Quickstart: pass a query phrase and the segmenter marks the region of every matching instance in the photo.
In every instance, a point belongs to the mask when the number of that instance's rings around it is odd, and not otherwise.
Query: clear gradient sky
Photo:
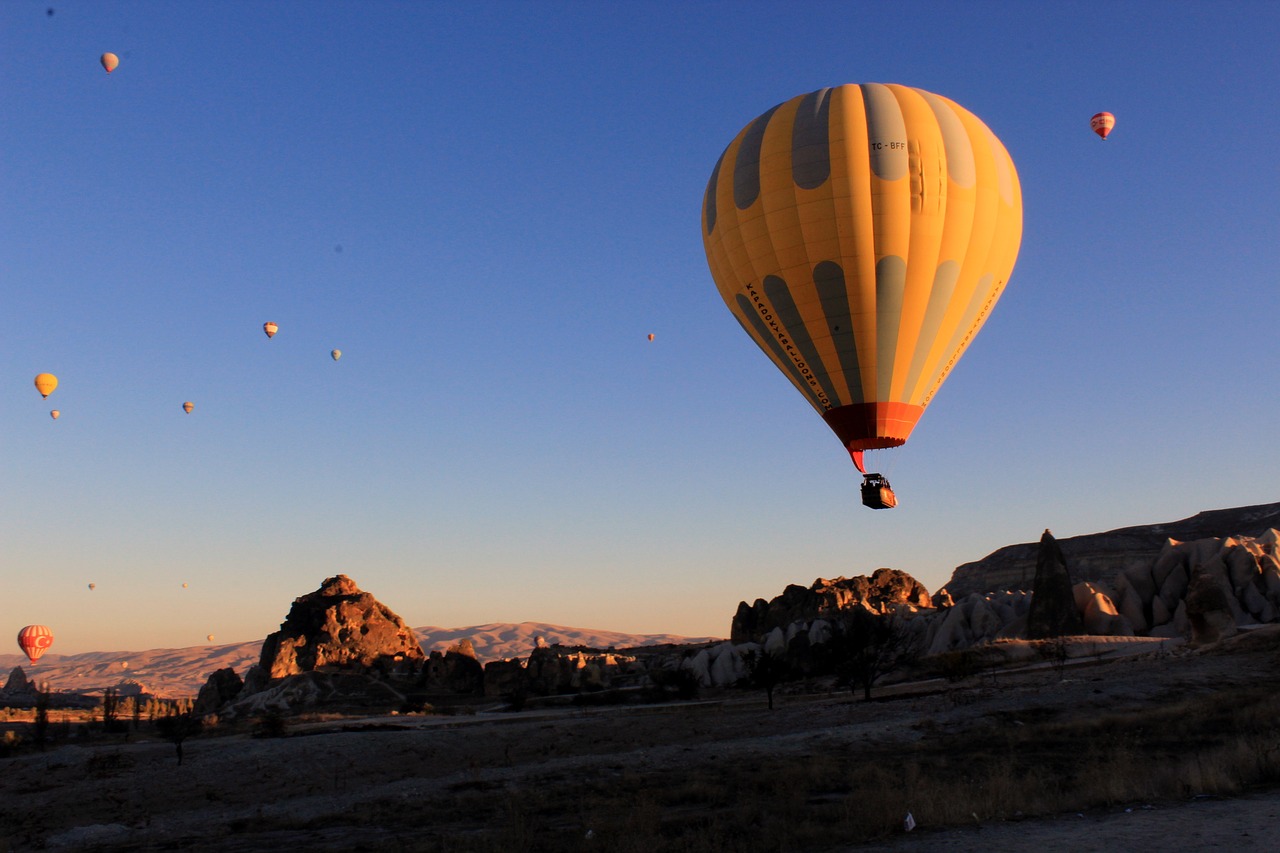
[[[417,626],[530,620],[622,631],[726,635],[738,600],[776,596],[786,584],[900,567],[935,591],[958,565],[1050,529],[1062,537],[1278,499],[1280,141],[1280,4],[1258,3],[742,2],[10,2],[0,12],[0,633],[39,621],[57,632],[53,654],[256,640],[278,627],[293,599],[342,571]],[[884,454],[901,506],[881,513],[860,506],[857,474],[829,428],[738,327],[713,287],[698,231],[703,188],[722,149],[756,115],[797,94],[847,82],[898,82],[946,95],[981,117],[1011,152],[1022,182],[1026,231],[1008,290],[903,449]],[[1107,109],[1119,122],[1106,143],[1089,132],[1089,116]],[[46,370],[62,382],[46,402],[31,385]],[[104,50],[121,57],[110,76],[97,63]]]

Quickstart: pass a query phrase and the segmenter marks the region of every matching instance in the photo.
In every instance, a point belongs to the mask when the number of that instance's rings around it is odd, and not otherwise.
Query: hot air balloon
[[[207,641],[211,642],[215,639],[215,635],[209,633],[206,637]]]
[[[115,70],[119,63],[118,57],[113,53],[108,52],[103,54],[100,59],[101,64],[107,73],[110,73]]]
[[[188,588],[188,583],[184,582],[182,585],[183,590]]]
[[[18,645],[28,657],[31,663],[35,664],[38,660],[53,643],[53,632],[45,625],[28,625],[21,629],[17,637]]]
[[[91,592],[92,591],[96,589],[96,583],[90,583],[88,584],[88,588]]]
[[[857,463],[860,452],[902,445],[1002,293],[1016,260],[1022,229],[1021,187],[1012,161],[1001,143],[977,117],[949,99],[918,89],[892,84],[850,84],[798,96],[766,112],[746,126],[727,147],[712,172],[704,198],[702,224],[707,262],[723,300],[745,331],[821,415]],[[874,495],[864,491],[864,503],[877,509],[892,506],[887,480],[870,474]]]
[[[1092,130],[1104,140],[1105,140],[1116,124],[1116,120],[1113,114],[1106,112],[1100,112],[1091,117],[1090,123]]]
[[[51,418],[55,420],[60,417],[60,410],[51,410],[50,414]]]
[[[655,338],[655,334],[651,333],[647,336],[648,341],[652,342]]]
[[[58,378],[52,374],[46,373],[41,373],[35,377],[34,382],[36,389],[41,393],[42,397],[47,398],[56,388],[58,384]]]
[[[278,331],[278,327],[276,323],[268,321],[264,324],[263,328],[268,338],[272,338]]]
[[[341,350],[335,349],[331,351],[331,356],[334,361],[337,361],[341,358],[342,354]]]
[[[185,412],[189,414],[193,411],[194,405],[192,401],[188,401],[183,403],[182,407]]]

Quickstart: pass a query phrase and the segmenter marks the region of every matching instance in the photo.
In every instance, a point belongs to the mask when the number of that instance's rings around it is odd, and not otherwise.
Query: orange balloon
[[[182,406],[183,410],[187,413],[191,413],[194,407],[194,403],[187,401]]]
[[[278,331],[278,327],[276,323],[268,321],[264,324],[263,328],[268,338],[272,338]]]
[[[119,58],[113,53],[108,52],[101,55],[100,62],[108,74],[115,70],[119,63]]]
[[[53,632],[45,625],[29,625],[21,629],[17,638],[19,647],[28,657],[31,663],[35,664],[38,660],[53,643]]]
[[[58,384],[58,378],[52,374],[46,373],[41,373],[35,377],[34,382],[36,388],[43,397],[47,398],[56,388]]]
[[[50,412],[51,417],[55,420],[60,417],[60,411],[55,409]]]
[[[1106,112],[1101,112],[1094,115],[1091,119],[1091,127],[1101,138],[1105,140],[1116,124],[1116,120],[1113,114]]]
[[[648,341],[652,342],[654,340],[655,336],[655,335],[651,333],[647,335]]]

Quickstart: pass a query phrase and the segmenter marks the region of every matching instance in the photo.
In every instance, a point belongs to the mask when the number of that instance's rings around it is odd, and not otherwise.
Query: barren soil
[[[289,722],[285,737],[254,737],[250,731],[204,734],[185,742],[185,763],[177,765],[174,746],[143,730],[128,737],[98,735],[85,744],[64,744],[0,758],[0,850],[377,850],[471,851],[510,850],[1033,850],[1280,850],[1280,795],[1264,790],[1225,800],[1192,789],[1170,800],[1117,802],[1012,821],[982,814],[960,827],[921,825],[911,834],[889,832],[862,846],[848,844],[860,805],[872,794],[835,783],[851,763],[876,762],[892,774],[895,755],[931,742],[975,745],[957,761],[979,758],[993,732],[1046,719],[1064,722],[1163,706],[1234,686],[1280,682],[1280,625],[1241,637],[1220,649],[1149,652],[1099,662],[1089,657],[1064,670],[1045,667],[983,675],[958,684],[937,680],[876,689],[878,698],[865,703],[847,693],[783,691],[770,711],[760,691],[705,692],[698,701],[660,705],[549,709],[453,716],[410,716]],[[900,825],[912,802],[885,805],[887,825]],[[1079,750],[1069,743],[1053,760],[1078,760]]]

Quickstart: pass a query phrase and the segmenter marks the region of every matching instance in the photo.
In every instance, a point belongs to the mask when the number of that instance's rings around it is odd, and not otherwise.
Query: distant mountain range
[[[140,651],[93,652],[62,656],[49,651],[34,666],[21,654],[0,654],[0,678],[6,679],[14,667],[21,666],[29,679],[57,691],[100,691],[131,679],[142,685],[149,694],[170,697],[195,696],[211,672],[231,666],[242,677],[250,666],[258,662],[263,640],[242,643]],[[686,637],[668,634],[638,634],[567,627],[535,622],[495,623],[461,628],[421,627],[415,629],[424,651],[442,650],[464,639],[470,639],[480,662],[526,656],[541,636],[547,643],[603,649],[668,644],[694,644],[718,639],[709,637]]]

